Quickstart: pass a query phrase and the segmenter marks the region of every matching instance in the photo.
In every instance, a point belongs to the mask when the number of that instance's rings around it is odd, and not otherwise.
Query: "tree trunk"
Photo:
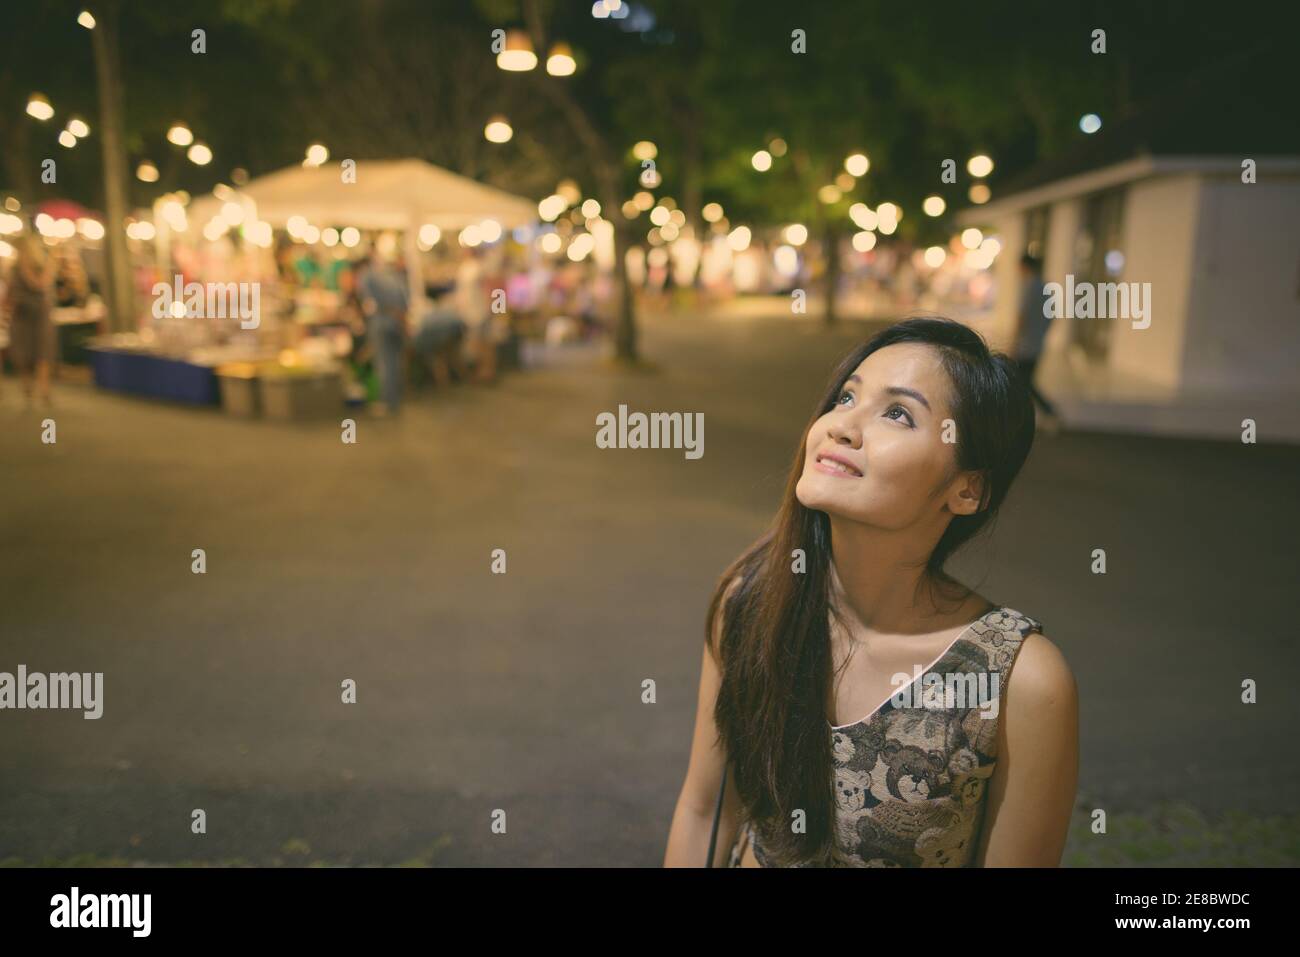
[[[621,162],[616,151],[611,148],[593,119],[571,94],[566,84],[544,75],[538,75],[540,88],[562,111],[575,135],[583,144],[590,157],[602,209],[614,227],[615,276],[618,290],[618,313],[615,336],[615,354],[618,359],[630,362],[637,360],[637,337],[634,294],[626,270],[626,254],[630,232],[621,215]],[[538,0],[526,0],[523,11],[534,46],[540,56],[547,47],[543,17]]]
[[[605,195],[604,206],[614,227],[613,240],[615,261],[614,272],[616,283],[617,315],[615,333],[615,357],[622,361],[635,362],[638,357],[635,306],[635,295],[627,270],[626,255],[630,245],[631,231],[629,224],[624,220],[616,190],[607,186],[603,191]]]
[[[825,275],[825,311],[824,320],[827,325],[833,325],[837,318],[837,296],[841,267],[839,248],[839,233],[834,223],[828,222],[824,236],[824,254],[826,258]]]
[[[5,142],[7,148],[2,151],[7,181],[21,201],[29,202],[36,196],[32,171],[36,164],[31,163],[29,156],[29,124],[34,121],[25,112],[20,114],[15,111],[12,117],[7,116],[0,124],[0,141]],[[10,100],[6,99],[6,106],[10,106]]]
[[[695,239],[699,244],[700,254],[697,258],[690,282],[692,290],[699,290],[702,269],[704,245],[707,239],[707,225],[702,217],[701,166],[698,128],[699,120],[694,110],[688,108],[685,112],[686,123],[682,127],[683,146],[682,169],[683,193],[683,205],[687,223]]]
[[[125,221],[128,213],[127,166],[123,129],[123,96],[118,48],[118,29],[120,6],[118,0],[106,0],[93,8],[97,25],[91,30],[100,106],[100,134],[103,147],[103,166],[106,221],[104,242],[109,326],[112,331],[131,331],[135,325],[133,285],[125,234]]]

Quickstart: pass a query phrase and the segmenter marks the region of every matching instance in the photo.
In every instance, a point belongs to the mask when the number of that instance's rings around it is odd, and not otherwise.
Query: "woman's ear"
[[[967,471],[961,473],[952,483],[946,502],[949,511],[956,515],[968,515],[978,513],[982,507],[986,482],[984,473],[977,471]]]

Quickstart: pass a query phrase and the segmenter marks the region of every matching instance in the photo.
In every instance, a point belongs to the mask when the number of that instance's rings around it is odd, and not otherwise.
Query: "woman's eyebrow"
[[[931,410],[930,405],[922,393],[909,388],[895,386],[884,388],[883,393],[890,395],[902,395],[914,398],[922,404],[927,410]],[[854,382],[861,385],[863,380],[855,373],[848,377],[845,383]]]
[[[909,388],[893,386],[895,387],[889,387],[884,390],[886,394],[907,396],[915,399],[923,405],[928,410],[930,410],[930,406],[923,394],[915,390]]]

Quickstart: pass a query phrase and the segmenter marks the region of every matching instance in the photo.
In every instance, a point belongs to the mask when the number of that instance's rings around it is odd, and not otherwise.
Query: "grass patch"
[[[1062,863],[1066,867],[1293,867],[1300,863],[1300,814],[1259,816],[1231,810],[1213,820],[1187,803],[1164,803],[1145,810],[1107,814],[1105,834],[1093,834],[1091,810],[1076,810]]]

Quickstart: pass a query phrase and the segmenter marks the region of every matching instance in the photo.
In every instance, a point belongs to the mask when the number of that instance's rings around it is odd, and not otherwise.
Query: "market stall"
[[[157,354],[137,337],[133,340],[122,337],[105,337],[90,342],[87,347],[91,355],[96,383],[100,388],[137,395],[195,404],[216,404],[219,398],[214,363],[191,357],[183,358]]]
[[[105,337],[94,342],[96,381],[105,388],[199,403],[219,403],[233,415],[300,418],[341,407],[345,392],[351,401],[364,401],[365,390],[343,363],[354,345],[359,317],[344,310],[349,253],[365,230],[396,247],[395,232],[403,235],[412,313],[420,315],[425,304],[419,238],[422,230],[452,231],[491,221],[499,231],[534,222],[537,214],[532,202],[414,159],[292,167],[254,180],[237,190],[225,185],[200,198],[169,194],[155,202],[149,229],[135,231],[154,240],[156,268],[145,287],[157,280],[177,288],[160,308],[155,296],[152,317],[138,337]],[[253,324],[192,309],[183,290],[193,281],[206,288],[226,284],[256,287],[261,313]]]
[[[318,225],[347,225],[363,230],[391,230],[403,232],[407,260],[416,261],[418,232],[422,226],[431,225],[447,232],[492,219],[504,229],[530,224],[538,218],[535,203],[415,158],[389,161],[357,160],[354,168],[332,163],[318,167],[293,166],[253,180],[238,192],[254,203],[258,219],[276,228],[286,228],[295,216]],[[224,202],[215,196],[196,199],[189,211],[191,220],[201,223],[219,215]],[[420,277],[411,269],[408,279],[412,308],[425,297]]]

